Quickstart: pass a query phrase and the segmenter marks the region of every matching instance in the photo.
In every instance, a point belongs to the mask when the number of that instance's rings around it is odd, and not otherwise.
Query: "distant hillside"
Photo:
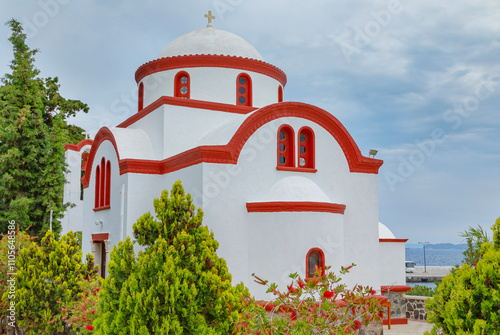
[[[444,243],[441,243],[437,244],[426,244],[426,249],[437,249],[456,250],[466,250],[467,248],[467,244],[460,244]],[[406,244],[406,248],[423,248],[422,244]]]

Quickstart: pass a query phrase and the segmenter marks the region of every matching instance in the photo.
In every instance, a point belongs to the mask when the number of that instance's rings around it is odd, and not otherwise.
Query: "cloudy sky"
[[[284,100],[311,103],[329,111],[345,125],[365,156],[371,148],[379,150],[377,157],[384,160],[379,176],[380,221],[386,224],[398,238],[409,238],[409,244],[421,241],[462,243],[459,233],[471,226],[489,228],[500,215],[500,3],[496,0],[415,1],[409,0],[311,0],[180,0],[156,1],[0,0],[0,19],[3,23],[14,17],[24,24],[30,47],[41,49],[35,58],[42,77],[59,76],[63,97],[82,100],[90,106],[90,112],[71,120],[93,134],[101,127],[117,125],[136,111],[135,70],[144,63],[156,58],[165,45],[184,33],[207,26],[204,14],[211,9],[216,17],[213,27],[234,32],[254,45],[266,61],[281,68],[288,76]],[[8,72],[12,54],[8,28],[2,24],[0,28],[0,74]]]

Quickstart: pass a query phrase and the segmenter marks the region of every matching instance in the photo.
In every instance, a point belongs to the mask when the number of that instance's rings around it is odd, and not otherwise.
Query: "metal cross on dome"
[[[215,19],[215,16],[212,15],[212,11],[210,10],[209,9],[208,14],[205,14],[204,17],[208,19],[208,22],[207,27],[213,27],[212,22],[213,19]]]

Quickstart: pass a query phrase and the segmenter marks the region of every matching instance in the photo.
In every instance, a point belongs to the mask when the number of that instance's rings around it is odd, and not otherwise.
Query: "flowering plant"
[[[82,293],[79,300],[75,300],[61,308],[62,318],[71,329],[72,334],[89,334],[93,331],[94,327],[92,326],[93,320],[97,317],[96,310],[98,303],[98,293],[101,289],[99,280],[89,278],[82,282]]]
[[[273,293],[274,299],[268,303],[249,299],[237,329],[239,333],[254,334],[356,334],[363,325],[367,325],[372,322],[381,322],[383,316],[381,304],[373,289],[367,286],[356,285],[352,290],[347,289],[346,285],[341,283],[341,277],[329,271],[330,267],[326,267],[324,272],[316,268],[315,276],[304,280],[296,273],[290,275],[292,282],[285,291],[280,291],[276,285],[253,275],[257,283],[268,287],[267,293]],[[356,264],[346,267],[341,267],[340,274],[345,275]]]

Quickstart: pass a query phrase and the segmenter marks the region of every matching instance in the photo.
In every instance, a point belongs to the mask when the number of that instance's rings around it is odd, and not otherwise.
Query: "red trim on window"
[[[264,107],[249,115],[236,132],[227,145],[202,146],[191,149],[177,155],[160,161],[128,159],[120,160],[115,139],[112,133],[107,127],[103,127],[96,135],[90,153],[88,165],[92,166],[97,149],[103,141],[109,140],[114,146],[119,164],[120,174],[131,172],[135,173],[162,174],[174,171],[201,163],[236,164],[240,153],[244,145],[253,133],[263,125],[275,119],[286,117],[297,117],[309,120],[321,126],[335,138],[341,147],[348,163],[350,172],[376,174],[383,163],[381,160],[363,156],[353,139],[343,125],[331,114],[318,107],[302,103],[292,102],[283,102]],[[82,182],[84,188],[88,187],[91,173],[87,170]],[[188,99],[170,98],[180,100]]]
[[[293,128],[286,124],[279,127],[277,134],[277,167],[295,168],[295,156],[294,137],[295,137]]]
[[[263,61],[234,56],[216,55],[185,55],[181,56],[167,57],[154,60],[144,64],[138,68],[135,74],[135,80],[138,83],[145,77],[151,74],[169,70],[185,68],[202,67],[216,67],[236,69],[246,71],[250,71],[266,75],[279,81],[285,87],[287,79],[285,73],[277,67]]]
[[[381,292],[406,292],[412,289],[410,288],[412,287],[405,285],[395,285],[391,286],[381,286]]]
[[[138,112],[142,110],[144,106],[143,107],[144,97],[144,85],[142,81],[139,85],[138,92]]]
[[[283,87],[280,85],[278,88],[278,102],[283,102]]]
[[[325,273],[325,256],[323,251],[319,248],[313,248],[309,250],[306,256],[306,279],[308,278],[312,278],[315,276],[310,276],[309,273],[310,272],[309,269],[310,264],[309,263],[310,254],[314,252],[317,252],[319,256],[320,260],[320,264],[322,275],[326,274]]]
[[[174,92],[173,96],[176,97],[185,99],[189,99],[191,90],[190,87],[190,78],[189,74],[185,71],[181,71],[176,74],[174,81]],[[185,83],[182,82],[183,77],[187,79]],[[185,88],[185,91],[183,91],[183,88]]]
[[[239,74],[236,80],[236,105],[252,106],[252,83],[251,78],[247,73]],[[243,83],[239,80],[244,79]]]
[[[111,164],[109,160],[108,160],[106,164],[106,184],[105,201],[104,206],[110,206],[110,190],[111,180],[110,182],[111,176]]]
[[[408,239],[395,239],[385,238],[381,238],[380,237],[379,242],[403,242],[403,243],[408,241]]]
[[[83,152],[81,156],[82,163],[81,166],[81,170],[84,171],[87,169],[87,164],[89,156],[89,152]]]
[[[107,240],[109,240],[109,233],[95,233],[97,234],[92,234],[92,242],[95,243],[103,242]]]
[[[321,202],[283,201],[275,201],[273,202],[252,202],[246,203],[247,211],[250,212],[326,212],[340,214],[345,214],[346,205],[341,204]]]
[[[296,167],[290,167],[278,166],[277,165],[276,170],[283,171],[299,172],[310,173],[316,173],[317,171],[317,169],[313,169]]]
[[[99,208],[100,206],[99,197],[100,199],[100,177],[100,168],[99,164],[96,168],[95,189],[95,208]],[[85,185],[84,186],[85,188]]]
[[[95,212],[106,210],[111,208],[109,207],[111,206],[108,205],[99,207],[93,209],[94,213]]]
[[[67,150],[75,151],[79,151],[86,145],[91,145],[93,144],[93,140],[89,139],[85,139],[76,144],[65,144],[64,149]]]
[[[106,158],[102,157],[100,166],[101,176],[99,189],[100,189],[99,203],[99,207],[105,207],[106,191],[105,185],[106,181],[106,174],[105,159]]]
[[[312,129],[308,127],[303,127],[299,130],[297,139],[298,159],[298,169],[315,169],[315,137],[314,133]],[[301,141],[301,136],[305,137],[304,138],[304,142]],[[301,163],[301,159],[303,159],[304,164]]]
[[[246,106],[221,103],[190,99],[187,99],[175,97],[162,96],[138,113],[133,115],[116,127],[122,128],[126,128],[162,106],[167,105],[187,107],[217,111],[239,114],[247,114],[256,110],[257,108]]]

